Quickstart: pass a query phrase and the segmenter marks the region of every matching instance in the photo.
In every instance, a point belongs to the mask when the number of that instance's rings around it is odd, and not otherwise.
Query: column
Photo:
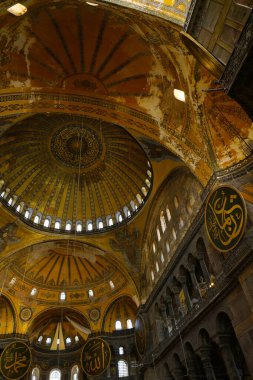
[[[214,371],[211,360],[211,352],[210,347],[206,346],[207,347],[200,347],[200,350],[201,358],[203,366],[207,380],[216,380],[215,372]]]
[[[236,365],[233,354],[231,350],[231,348],[228,335],[223,335],[221,336],[220,337],[220,342],[219,347],[220,345],[222,355],[226,368],[227,372],[229,376],[230,380],[241,380],[241,376]]]
[[[199,257],[199,261],[204,277],[205,282],[208,284],[210,283],[210,275],[205,262],[204,259],[205,258]]]
[[[189,312],[192,306],[191,298],[190,298],[188,290],[186,283],[186,279],[185,276],[180,276],[179,279],[182,286],[185,297],[186,302],[188,310]]]
[[[183,314],[181,310],[181,305],[179,297],[179,293],[180,291],[179,287],[175,286],[172,288],[173,292],[176,306],[175,314],[175,318],[176,316],[177,318],[182,316]]]
[[[167,316],[170,323],[171,323],[172,329],[176,328],[175,327],[175,314],[172,303],[172,299],[171,296],[166,296],[165,300],[168,310],[168,316]]]
[[[197,281],[195,273],[195,267],[193,266],[191,266],[189,271],[191,279],[193,284],[194,290],[194,298],[198,299],[201,298],[201,294],[200,293],[198,281]]]

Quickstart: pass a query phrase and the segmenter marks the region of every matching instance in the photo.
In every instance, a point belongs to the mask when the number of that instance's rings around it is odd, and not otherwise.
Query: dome
[[[13,291],[18,292],[20,298],[32,299],[46,304],[54,302],[58,303],[59,305],[74,304],[82,301],[83,305],[95,302],[99,299],[101,304],[103,298],[112,297],[126,285],[127,279],[123,271],[119,269],[116,263],[106,255],[104,251],[90,245],[73,241],[61,241],[63,240],[40,243],[23,249],[15,254],[9,264],[8,274],[9,288]],[[26,284],[23,294],[20,293],[20,287],[24,283]]]
[[[125,130],[117,125],[85,117],[78,116],[39,114],[25,119],[17,123],[6,131],[1,140],[0,170],[1,176],[0,186],[2,186],[0,194],[3,199],[3,203],[15,212],[22,220],[36,228],[44,229],[56,233],[91,233],[112,228],[132,218],[141,208],[150,192],[152,181],[151,165],[143,149],[133,137]]]
[[[110,332],[117,330],[132,328],[134,328],[137,311],[137,307],[135,303],[130,296],[124,296],[119,298],[112,303],[104,316],[103,325],[105,331]]]

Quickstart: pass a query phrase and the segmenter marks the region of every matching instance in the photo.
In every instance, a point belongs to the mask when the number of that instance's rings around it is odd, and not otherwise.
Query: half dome
[[[55,233],[59,232],[72,233],[91,233],[112,228],[117,225],[132,218],[143,205],[151,189],[152,179],[151,165],[143,149],[133,137],[124,129],[116,125],[85,117],[61,115],[40,114],[32,116],[17,123],[5,132],[0,141],[1,187],[0,195],[4,204],[18,214],[21,219],[37,228],[42,228]]]

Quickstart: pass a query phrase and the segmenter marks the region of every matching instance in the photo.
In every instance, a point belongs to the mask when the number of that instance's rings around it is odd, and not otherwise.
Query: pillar
[[[185,276],[180,276],[179,279],[181,283],[185,297],[188,310],[189,311],[191,309],[192,305],[191,299],[189,295],[188,289],[186,284],[186,280]]]
[[[226,368],[230,380],[241,380],[241,376],[235,362],[233,353],[232,353],[231,349],[231,345],[229,341],[229,335],[221,335],[220,338],[220,342],[219,347],[220,345],[222,355]]]
[[[210,347],[206,346],[207,347],[201,347],[200,350],[201,358],[203,366],[207,380],[216,380],[215,372],[214,371],[211,360],[211,351]]]

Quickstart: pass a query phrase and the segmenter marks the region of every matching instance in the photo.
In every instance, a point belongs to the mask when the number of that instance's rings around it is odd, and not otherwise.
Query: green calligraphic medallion
[[[144,355],[146,348],[146,330],[144,321],[142,317],[140,316],[139,315],[136,319],[135,326],[135,341],[137,349],[138,352],[141,357]]]
[[[83,348],[81,356],[81,364],[84,371],[88,376],[97,376],[102,374],[107,368],[110,363],[111,359],[111,351],[109,346],[106,341],[101,338],[90,338],[86,343]]]
[[[205,223],[208,236],[211,242],[216,249],[223,252],[229,251],[236,247],[244,233],[247,217],[247,212],[245,203],[243,198],[237,190],[229,186],[222,186],[215,189],[208,198],[205,211]]]
[[[5,379],[12,380],[20,379],[25,376],[29,369],[31,362],[31,352],[29,347],[25,343],[21,342],[14,342],[6,346],[1,356],[0,364],[0,368],[1,372]]]

